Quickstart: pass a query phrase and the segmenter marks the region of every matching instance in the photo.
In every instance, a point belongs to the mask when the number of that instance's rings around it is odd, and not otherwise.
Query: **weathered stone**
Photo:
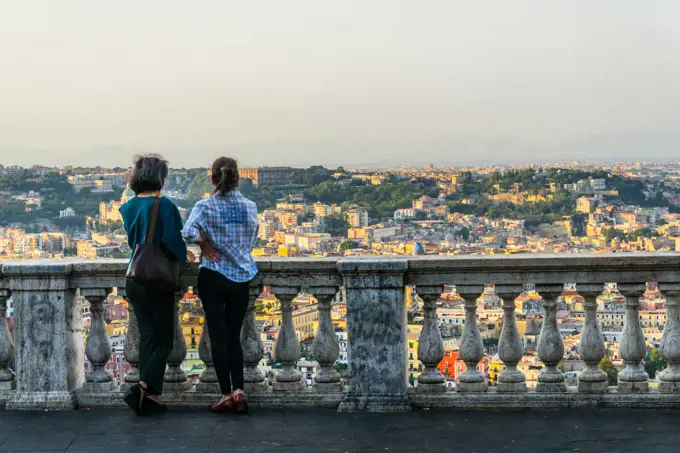
[[[295,295],[276,295],[281,301],[281,307],[282,321],[274,348],[274,359],[282,364],[282,369],[277,373],[273,386],[273,390],[279,392],[284,392],[299,391],[307,385],[303,380],[302,375],[296,368],[296,363],[300,356],[300,345],[294,325],[292,315],[292,300]]]
[[[139,382],[140,378],[139,363],[139,347],[141,339],[137,318],[132,305],[128,300],[127,308],[128,310],[128,328],[125,339],[123,351],[125,360],[130,366],[130,370],[124,375],[124,382],[121,383],[121,390],[124,391],[135,384]]]
[[[585,300],[584,306],[585,312],[584,328],[581,334],[579,345],[579,353],[586,366],[580,373],[578,377],[578,391],[584,393],[602,393],[608,390],[607,374],[603,370],[599,368],[599,363],[605,355],[605,350],[604,341],[596,315],[597,309],[597,298],[601,293],[601,286],[596,290],[581,290],[579,291]]]
[[[523,356],[524,352],[523,344],[516,324],[515,315],[515,299],[521,294],[521,288],[512,286],[507,287],[497,287],[497,293],[503,300],[503,304],[504,318],[499,341],[498,350],[499,358],[503,361],[505,368],[498,376],[497,388],[499,392],[521,392],[526,391],[526,379],[523,373],[517,369],[517,365]]]
[[[418,350],[418,358],[423,364],[425,368],[422,373],[418,376],[418,384],[416,388],[417,392],[436,393],[442,393],[446,392],[445,377],[437,367],[444,356],[444,350],[442,338],[437,323],[436,300],[441,295],[443,288],[438,288],[435,293],[421,295],[424,301],[424,320],[422,329],[419,337]]]
[[[264,349],[259,331],[255,321],[255,302],[261,291],[259,285],[250,286],[250,299],[243,326],[240,335],[240,339],[243,352],[245,368],[244,371],[244,390],[248,393],[265,392],[268,388],[268,383],[263,373],[259,368],[260,361],[262,360],[264,353]]]
[[[404,274],[407,268],[407,262],[399,260],[360,259],[339,261],[338,267],[343,276],[347,297],[347,316],[349,347],[349,392],[338,409],[343,412],[360,411],[386,412],[411,411],[407,396],[407,377],[406,372],[407,356],[406,345],[407,333],[406,310],[404,298]]]
[[[476,290],[470,289],[465,289],[461,287],[456,289],[463,298],[466,315],[465,323],[460,343],[460,357],[466,365],[466,370],[460,374],[458,383],[456,390],[460,392],[485,392],[488,388],[485,375],[477,368],[479,361],[484,357],[484,347],[477,321],[476,313],[477,307],[477,299],[483,290],[481,287]]]
[[[667,321],[663,333],[660,350],[661,354],[667,362],[667,368],[660,373],[659,391],[666,393],[680,393],[680,291],[676,290],[663,291],[666,298]]]
[[[85,290],[80,293],[90,302],[91,323],[88,332],[85,353],[93,369],[86,376],[86,381],[83,388],[90,391],[111,391],[117,386],[113,379],[112,373],[106,370],[106,366],[111,358],[112,352],[105,326],[103,303],[107,296],[107,290],[103,289],[96,290]]]
[[[73,296],[69,280],[71,264],[56,263],[45,265],[28,263],[5,265],[3,269],[4,274],[9,277],[15,306],[14,310],[15,328],[17,389],[7,403],[7,409],[22,410],[63,409],[74,409],[74,401],[71,392],[82,385],[84,381],[83,328],[81,308]]]
[[[557,304],[557,300],[561,293],[556,292],[540,291],[543,301],[544,315],[544,319],[540,333],[537,351],[540,359],[545,365],[538,377],[537,391],[542,392],[566,392],[567,389],[564,374],[556,367],[564,355],[564,344],[558,327],[556,315]]]
[[[180,322],[180,316],[178,303],[176,301],[175,306],[175,331],[173,348],[168,359],[168,365],[164,377],[164,392],[179,392],[186,391],[192,388],[192,384],[181,367],[183,361],[185,360],[187,352],[187,347]],[[177,295],[177,300],[183,296],[180,291]]]
[[[15,374],[8,367],[9,362],[14,358],[15,351],[13,338],[8,329],[6,314],[7,302],[9,295],[9,290],[0,289],[0,391],[5,391],[14,390],[16,386]]]
[[[340,352],[339,342],[332,323],[331,314],[331,307],[333,295],[327,294],[316,294],[315,296],[318,301],[319,323],[312,347],[312,351],[315,359],[319,364],[317,372],[314,378],[314,391],[321,392],[341,392],[343,388],[340,375],[334,368]]]
[[[205,368],[199,377],[199,381],[196,386],[196,391],[201,393],[218,394],[220,393],[220,389],[212,357],[211,346],[207,322],[204,322],[203,328],[199,344],[199,358],[205,363]]]
[[[621,342],[619,350],[620,355],[624,360],[624,369],[618,374],[619,386],[619,392],[644,392],[648,391],[648,375],[643,366],[643,361],[646,355],[646,341],[640,323],[639,316],[640,296],[644,293],[645,285],[633,286],[628,285],[626,286],[620,286],[620,290],[626,298],[626,314]]]

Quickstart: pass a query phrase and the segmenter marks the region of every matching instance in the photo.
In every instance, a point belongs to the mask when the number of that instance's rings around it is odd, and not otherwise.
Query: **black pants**
[[[167,360],[173,347],[175,326],[175,313],[174,309],[175,295],[173,290],[155,285],[143,285],[127,280],[126,291],[138,322],[140,335],[139,360],[140,380],[146,383],[151,392],[158,395],[162,394],[164,376],[167,364]]]
[[[210,338],[213,361],[222,394],[230,394],[232,390],[243,389],[244,385],[244,371],[243,354],[240,341],[241,330],[249,302],[249,282],[234,282],[217,272],[206,269],[201,269],[198,278],[198,292],[204,308]]]

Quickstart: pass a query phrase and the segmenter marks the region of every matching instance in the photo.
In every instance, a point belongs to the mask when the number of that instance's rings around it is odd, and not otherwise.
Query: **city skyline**
[[[540,1],[471,3],[434,1],[426,6],[379,2],[348,2],[331,7],[312,2],[225,5],[221,2],[205,2],[201,8],[170,1],[160,7],[148,2],[117,2],[114,6],[73,1],[60,2],[28,1],[9,5],[0,19],[0,53],[4,69],[0,77],[0,161],[6,164],[88,165],[127,166],[133,154],[158,151],[179,167],[227,154],[237,157],[244,166],[275,165],[345,164],[349,166],[413,164],[534,163],[591,158],[606,160],[670,159],[678,155],[680,104],[675,86],[680,74],[680,33],[675,26],[680,6],[670,0],[644,4],[632,1],[575,2],[548,5]]]

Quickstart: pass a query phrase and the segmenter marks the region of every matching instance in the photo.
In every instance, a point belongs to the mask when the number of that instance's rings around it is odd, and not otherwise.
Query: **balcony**
[[[252,301],[241,336],[244,349],[246,385],[253,407],[283,410],[310,408],[310,414],[323,408],[341,412],[409,412],[415,408],[500,409],[594,407],[628,409],[640,408],[671,409],[680,408],[680,254],[604,254],[600,255],[482,257],[434,257],[351,259],[274,259],[257,261],[261,272],[251,286]],[[8,410],[71,410],[75,408],[123,408],[121,391],[138,380],[138,331],[133,315],[126,335],[124,355],[131,368],[120,383],[105,369],[112,355],[105,328],[103,301],[113,288],[124,289],[125,262],[116,261],[4,262],[0,276],[0,311],[4,312],[10,295],[14,303],[14,339],[10,336],[4,316],[0,318],[0,400]],[[165,399],[172,407],[205,408],[218,392],[205,329],[198,352],[207,366],[196,385],[188,379],[181,367],[188,351],[178,320],[174,347],[165,377]],[[468,370],[461,374],[455,391],[450,390],[437,366],[445,353],[437,322],[436,301],[446,285],[455,285],[464,300],[466,319],[458,351]],[[541,295],[545,315],[537,348],[543,366],[535,389],[527,389],[526,377],[517,367],[524,350],[515,317],[515,301],[525,284],[534,284]],[[620,354],[625,363],[616,386],[608,386],[607,375],[597,367],[606,350],[597,317],[597,299],[607,282],[615,282],[626,299]],[[646,282],[657,282],[667,301],[667,320],[660,349],[669,366],[652,389],[642,364],[646,352],[644,334],[639,322],[639,297],[645,292]],[[585,302],[579,353],[585,365],[574,386],[568,386],[558,366],[565,352],[556,317],[557,300],[567,283],[574,284]],[[477,298],[483,293],[485,284],[494,284],[504,312],[498,354],[505,367],[491,388],[477,365],[485,354],[476,316]],[[295,366],[301,352],[293,321],[293,299],[303,289],[319,300],[319,323],[312,349],[318,368],[310,385]],[[282,320],[273,353],[282,368],[271,378],[258,369],[264,352],[256,322],[254,302],[264,286],[269,286],[281,302]],[[418,358],[425,368],[415,387],[408,385],[406,286],[414,286],[423,301],[423,324],[419,339]],[[348,383],[333,368],[340,351],[331,318],[331,302],[342,287],[346,298],[349,358]],[[74,296],[77,290],[91,302],[91,323],[84,349],[82,311]],[[184,286],[193,286],[197,271],[194,266],[185,271]],[[85,373],[85,357],[93,366]],[[12,360],[16,375],[7,368]]]

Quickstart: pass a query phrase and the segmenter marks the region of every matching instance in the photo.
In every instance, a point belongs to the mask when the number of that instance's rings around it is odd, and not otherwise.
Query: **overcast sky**
[[[424,0],[420,1],[376,0],[265,0],[239,1],[119,0],[112,2],[86,0],[0,0],[0,164],[127,164],[133,152],[160,151],[177,166],[207,165],[216,155],[231,154],[246,165],[269,164],[452,163],[661,157],[680,159],[680,0]]]

